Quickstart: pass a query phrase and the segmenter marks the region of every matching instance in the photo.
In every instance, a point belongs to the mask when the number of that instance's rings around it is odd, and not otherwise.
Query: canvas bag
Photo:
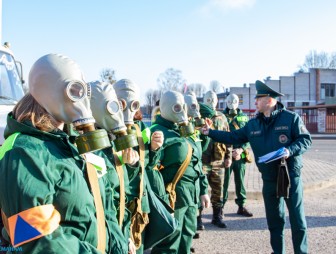
[[[150,213],[148,215],[149,219],[149,223],[146,227],[144,245],[144,249],[148,249],[153,247],[174,233],[178,225],[178,221],[174,217],[174,211],[167,203],[157,196],[151,188],[149,180],[145,174],[147,184],[146,184],[148,195],[150,209]]]

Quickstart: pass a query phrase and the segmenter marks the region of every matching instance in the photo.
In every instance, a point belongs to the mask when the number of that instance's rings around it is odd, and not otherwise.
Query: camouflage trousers
[[[209,185],[211,188],[210,199],[213,207],[223,207],[223,187],[224,181],[225,169],[223,165],[223,162],[219,162],[217,163],[212,163],[211,165],[207,164],[203,164],[203,169],[202,167],[203,172],[207,177]]]

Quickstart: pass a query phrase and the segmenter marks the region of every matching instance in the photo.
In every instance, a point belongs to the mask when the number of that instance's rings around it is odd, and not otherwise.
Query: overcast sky
[[[312,50],[331,52],[336,51],[336,0],[164,0],[24,0],[2,0],[2,42],[9,41],[16,57],[23,64],[26,81],[32,64],[40,57],[49,53],[61,53],[75,60],[81,67],[87,81],[100,79],[100,73],[103,68],[111,68],[115,70],[117,79],[128,78],[139,84],[143,94],[150,88],[157,89],[157,77],[168,68],[180,69],[188,84],[201,83],[208,87],[211,80],[218,80],[223,87],[238,86],[271,76],[274,79],[293,74],[304,61],[306,55]]]

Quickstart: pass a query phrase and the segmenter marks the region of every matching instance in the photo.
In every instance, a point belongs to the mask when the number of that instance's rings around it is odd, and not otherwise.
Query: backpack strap
[[[101,251],[103,253],[105,253],[106,245],[106,232],[105,221],[105,217],[101,195],[99,187],[98,179],[96,171],[94,167],[91,163],[87,162],[86,161],[88,179],[94,199],[94,201],[96,209],[96,214],[98,227],[97,228],[97,236],[98,242],[97,249]]]
[[[118,163],[119,159],[119,155],[112,148],[113,155],[114,155],[116,170],[119,180],[119,222],[119,226],[122,227],[125,213],[125,209],[126,205],[125,204],[126,200],[125,195],[125,187],[124,176],[124,172],[123,168],[122,163]]]

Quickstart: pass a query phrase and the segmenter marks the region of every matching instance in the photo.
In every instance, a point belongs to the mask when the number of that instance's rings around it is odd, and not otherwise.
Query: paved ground
[[[333,151],[336,151],[336,139],[313,139],[313,143],[311,149],[306,152],[303,156],[303,164],[302,177],[305,191],[307,192],[326,187],[336,184],[336,157]],[[258,169],[254,163],[250,163],[247,167],[245,179],[245,187],[246,187],[249,199],[262,199],[261,193],[262,181]],[[229,198],[235,198],[233,175],[232,173],[229,189]]]
[[[308,227],[308,236],[309,250],[311,254],[336,254],[336,143],[336,139],[322,139],[313,139],[313,144],[310,150],[305,153],[303,158],[304,164],[302,175],[305,188],[305,195],[304,199],[306,216]],[[230,185],[231,194],[231,199],[227,203],[224,210],[228,229],[220,229],[211,225],[211,209],[205,209],[204,222],[207,230],[201,232],[201,238],[193,240],[193,246],[196,250],[196,253],[207,254],[268,254],[272,252],[269,242],[269,232],[267,229],[264,207],[260,192],[262,184],[260,174],[254,164],[251,164],[246,175],[246,183],[248,199],[248,208],[255,214],[251,219],[236,215],[237,207],[232,199],[234,198],[233,185]],[[286,254],[293,254],[293,249],[291,243],[291,237],[290,226],[287,212],[287,217],[285,234],[286,244]]]
[[[336,140],[314,139],[311,149],[304,154],[304,165],[302,173],[305,190],[305,206],[308,228],[308,240],[310,253],[323,254],[336,253],[336,160],[335,156],[336,146]],[[260,192],[262,183],[259,174],[255,165],[251,164],[247,172],[246,181],[248,200],[248,207],[255,215],[251,218],[240,217],[236,214],[237,208],[233,200],[229,201],[224,209],[228,229],[220,229],[211,225],[211,209],[206,209],[204,219],[206,230],[201,233],[201,239],[195,239],[193,245],[196,249],[196,253],[219,254],[272,253],[269,242],[269,232],[267,229],[264,207]],[[287,213],[286,231],[285,229],[287,253],[293,253],[293,249],[291,245],[291,236],[290,227]],[[233,191],[230,198],[234,198]],[[233,190],[233,186],[229,187]]]

